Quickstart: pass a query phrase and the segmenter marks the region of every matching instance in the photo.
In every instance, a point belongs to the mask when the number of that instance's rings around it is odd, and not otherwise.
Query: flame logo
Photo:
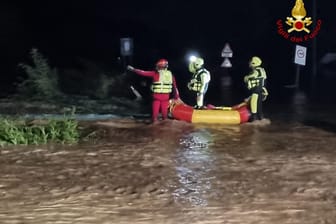
[[[298,31],[296,32],[304,31],[308,33],[310,33],[310,30],[306,27],[309,26],[312,22],[311,17],[306,17],[306,9],[305,11],[303,0],[296,0],[295,4],[291,12],[292,16],[293,17],[287,17],[287,21],[285,22],[292,28],[288,29],[288,33],[292,32],[293,31]]]
[[[302,0],[296,0],[295,6],[293,8],[291,12],[292,12],[292,16],[297,19],[301,19],[305,17],[306,15],[306,11],[304,7],[304,4]]]

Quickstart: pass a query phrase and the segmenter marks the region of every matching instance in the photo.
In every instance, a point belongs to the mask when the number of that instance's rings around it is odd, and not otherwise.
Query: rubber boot
[[[250,122],[252,122],[258,120],[257,114],[253,113],[254,114],[251,114],[249,121]]]
[[[262,113],[258,113],[257,117],[259,121],[260,120],[263,120],[264,119],[264,115]]]

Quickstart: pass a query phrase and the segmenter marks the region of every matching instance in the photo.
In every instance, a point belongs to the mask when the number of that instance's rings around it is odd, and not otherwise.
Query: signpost
[[[230,58],[225,58],[222,64],[221,63],[221,67],[228,68],[232,67],[232,65],[229,59]]]
[[[296,73],[295,84],[295,88],[299,88],[299,84],[300,70],[300,65],[305,66],[306,62],[306,58],[307,48],[303,46],[297,45],[296,44],[295,53],[294,63],[297,64]]]
[[[230,47],[229,43],[226,43],[221,53],[221,55],[224,59],[223,64],[222,62],[221,67],[228,68],[232,67],[232,65],[229,59],[233,57],[233,53]]]
[[[126,64],[128,63],[127,58],[130,57],[130,59],[133,55],[133,40],[134,39],[126,37],[128,38],[120,38],[120,53],[122,57],[124,69],[126,69]]]
[[[295,55],[294,63],[295,63],[299,65],[303,65],[303,67],[306,63],[306,58],[307,48],[303,46],[297,45],[296,44]]]
[[[122,56],[131,56],[133,53],[133,39],[131,38],[121,38],[120,41],[120,52]]]
[[[306,61],[307,49],[306,47],[300,45],[296,45],[295,50],[294,63],[296,64],[296,68],[295,83],[292,85],[288,85],[285,87],[290,88],[299,88],[300,72],[300,66],[304,66],[306,65]]]
[[[232,67],[232,64],[229,58],[232,58],[233,56],[233,52],[229,44],[230,43],[225,43],[224,47],[222,50],[221,55],[224,59],[224,60],[221,65],[222,68],[224,68],[224,73],[222,77],[220,78],[221,80],[222,91],[224,91],[223,95],[226,97],[227,97],[231,94],[228,92],[232,82],[231,78],[229,75],[228,69]],[[228,101],[228,99],[225,99],[225,101]]]

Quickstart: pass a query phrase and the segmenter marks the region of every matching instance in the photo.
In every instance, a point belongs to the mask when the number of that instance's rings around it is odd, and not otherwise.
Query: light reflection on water
[[[179,148],[175,159],[176,167],[175,167],[179,183],[179,185],[173,193],[174,200],[177,202],[183,202],[184,200],[194,206],[206,206],[208,203],[206,196],[212,189],[211,180],[215,179],[215,176],[211,176],[210,171],[214,169],[212,166],[215,159],[210,146],[213,142],[211,134],[205,129],[200,129],[185,135],[180,141],[181,148]]]
[[[243,144],[249,146],[249,141],[251,141],[253,145],[258,144],[254,141],[260,141],[258,132],[253,128],[246,127],[244,128],[238,125],[229,126],[223,125],[218,125],[200,124],[195,126],[194,130],[190,131],[181,137],[180,136],[179,146],[174,157],[176,176],[178,180],[172,194],[175,202],[193,206],[209,206],[209,204],[213,202],[214,197],[221,195],[222,193],[218,191],[218,184],[222,181],[218,175],[224,172],[218,165],[223,163],[223,159],[228,161],[228,158],[225,158],[229,151],[240,151],[240,148],[236,145]],[[250,136],[249,140],[244,139],[246,136]]]

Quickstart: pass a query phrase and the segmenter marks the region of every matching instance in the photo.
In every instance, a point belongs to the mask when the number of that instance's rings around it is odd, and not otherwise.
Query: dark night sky
[[[50,62],[58,66],[68,66],[75,57],[83,57],[111,64],[116,60],[120,53],[119,41],[121,37],[134,37],[134,65],[147,69],[152,67],[154,62],[161,57],[167,58],[170,62],[171,67],[182,73],[186,72],[186,66],[185,55],[191,50],[197,51],[204,57],[209,69],[216,70],[223,61],[220,54],[225,43],[229,42],[234,53],[232,73],[236,75],[243,72],[247,65],[248,58],[253,55],[260,55],[264,60],[266,68],[272,73],[275,81],[282,80],[282,73],[294,72],[293,59],[294,44],[277,34],[276,20],[280,19],[285,20],[290,14],[296,0],[278,1],[260,0],[246,1],[183,1],[179,0],[161,1],[102,0],[98,1],[61,0],[55,1],[25,1],[21,2],[13,0],[9,2],[4,1],[0,2],[0,22],[2,29],[1,39],[2,83],[10,83],[15,79],[16,65],[26,59],[30,48],[35,47],[48,57]],[[335,14],[327,1],[317,1],[316,19],[322,19],[323,23],[321,30],[317,36],[318,58],[329,51],[336,51],[336,21]],[[312,16],[312,0],[304,0],[308,16]],[[312,41],[300,44],[307,46],[309,56]],[[312,62],[308,58],[308,64]]]

